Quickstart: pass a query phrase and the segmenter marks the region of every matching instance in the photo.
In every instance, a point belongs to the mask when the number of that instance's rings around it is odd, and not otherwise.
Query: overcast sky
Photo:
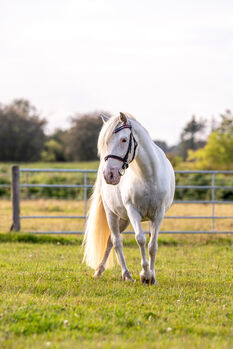
[[[0,0],[0,102],[7,103],[16,98],[25,98],[30,100],[48,120],[50,130],[56,127],[68,127],[67,118],[75,112],[83,112],[103,109],[115,113],[122,111],[130,112],[148,129],[154,139],[164,139],[170,144],[176,142],[183,127],[193,114],[206,117],[217,116],[228,108],[233,109],[233,0],[165,0],[161,1],[147,0]]]

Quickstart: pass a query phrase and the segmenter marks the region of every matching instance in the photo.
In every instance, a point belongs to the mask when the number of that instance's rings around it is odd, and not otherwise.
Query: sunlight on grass
[[[39,216],[84,216],[84,201],[70,200],[41,199],[39,200],[22,200],[21,205],[21,216],[26,216],[30,215]],[[84,231],[84,219],[22,219],[21,224],[21,229],[26,232],[41,231]],[[176,230],[211,230],[211,219],[164,219],[160,230],[178,231]],[[212,206],[208,204],[174,204],[167,213],[167,216],[211,216],[212,212]],[[8,200],[0,200],[0,232],[8,232],[11,225],[11,202]],[[215,229],[221,231],[233,231],[233,219],[222,219],[215,221]],[[232,205],[216,204],[215,207],[215,215],[220,216],[232,216]],[[143,223],[144,230],[148,230],[148,223]],[[127,230],[133,230],[130,225]]]
[[[83,252],[81,246],[54,244],[0,243],[0,266],[1,270],[0,287],[0,347],[7,348],[26,348],[118,348],[230,348],[232,344],[232,264],[232,240],[227,238],[215,239],[215,243],[209,243],[205,236],[202,241],[192,243],[198,237],[193,237],[183,245],[184,237],[176,236],[176,243],[166,244],[171,239],[166,236],[158,251],[156,269],[159,286],[151,287],[139,283],[140,261],[139,250],[133,238],[127,238],[128,244],[124,250],[128,266],[136,282],[132,284],[121,282],[118,264],[111,270],[106,271],[101,279],[96,280],[92,278],[93,271],[81,263]]]

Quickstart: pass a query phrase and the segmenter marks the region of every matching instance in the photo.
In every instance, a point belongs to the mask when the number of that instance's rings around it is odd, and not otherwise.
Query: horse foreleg
[[[153,221],[151,221],[150,228],[151,232],[150,239],[148,246],[149,256],[149,263],[150,269],[153,275],[151,281],[152,284],[157,284],[155,273],[155,261],[158,248],[158,234],[160,226],[161,223],[164,216],[164,210],[160,210]]]
[[[151,283],[152,276],[153,276],[151,271],[149,267],[149,263],[147,259],[146,248],[146,238],[145,234],[142,229],[141,222],[141,217],[137,210],[131,205],[130,204],[127,208],[127,212],[132,225],[135,231],[135,237],[141,252],[141,262],[142,270],[140,274],[140,279],[142,283]]]
[[[110,230],[111,230],[111,240],[117,256],[118,261],[121,267],[122,275],[123,280],[130,281],[134,281],[131,276],[129,271],[127,267],[123,252],[123,247],[122,240],[120,234],[120,226],[119,222],[120,220],[118,216],[117,216],[109,210],[105,209],[108,222]]]

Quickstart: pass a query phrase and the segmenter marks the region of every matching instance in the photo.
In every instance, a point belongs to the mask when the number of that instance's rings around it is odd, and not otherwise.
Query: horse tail
[[[83,245],[85,249],[84,252],[83,263],[85,262],[87,265],[94,269],[98,267],[102,260],[104,256],[107,247],[107,243],[110,235],[110,228],[109,228],[103,203],[101,195],[101,178],[100,171],[98,171],[97,179],[95,185],[94,191],[91,198],[91,204],[90,208],[84,236]],[[114,263],[112,250],[111,252],[106,265],[106,269],[112,267]]]

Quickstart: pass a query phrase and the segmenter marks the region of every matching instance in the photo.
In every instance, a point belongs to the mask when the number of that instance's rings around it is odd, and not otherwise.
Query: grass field
[[[9,200],[0,200],[0,348],[124,348],[233,348],[233,308],[232,304],[233,248],[233,240],[231,236],[175,235],[160,236],[156,266],[158,286],[149,287],[139,284],[140,254],[133,236],[124,236],[125,254],[129,269],[136,280],[134,284],[122,282],[120,278],[120,269],[118,264],[111,270],[105,272],[102,279],[96,281],[92,277],[93,271],[81,263],[82,259],[81,237],[43,236],[8,233],[11,223],[11,204]],[[83,215],[83,201],[75,200],[33,199],[27,200],[23,199],[21,203],[21,215]],[[85,222],[75,219],[30,219],[21,221],[22,232],[34,232],[40,230],[83,230]],[[211,230],[211,221],[205,219],[193,220],[189,219],[175,220],[165,219],[162,225],[161,230]],[[212,205],[188,205],[178,204],[172,206],[167,215],[181,215],[211,215]],[[230,219],[216,220],[215,230],[226,231],[233,230],[233,223]],[[215,215],[232,216],[232,205],[215,205]],[[96,168],[94,164],[73,165],[63,164],[67,168]],[[51,167],[40,163],[34,166],[31,164],[26,167]],[[62,168],[61,164],[55,164],[56,168]],[[10,171],[7,166],[2,173]],[[148,228],[146,223],[143,228]]]
[[[82,173],[52,172],[54,173],[37,172],[29,173],[21,172],[21,184],[45,184],[49,185],[54,184],[66,185],[68,184],[79,185],[84,183],[84,176]],[[68,199],[83,200],[83,189],[79,188],[45,188],[32,187],[30,188],[25,188],[21,190],[21,197],[24,199],[30,198],[35,199],[45,198],[50,199],[54,198],[61,199]],[[52,163],[46,163],[42,162],[34,163],[20,164],[20,168],[27,168],[42,169],[46,168],[57,169],[98,169],[98,161],[94,162]],[[233,178],[231,174],[223,175],[219,174],[215,176],[215,184],[218,186],[230,186],[224,189],[219,188],[215,190],[215,199],[220,201],[224,200],[233,201],[233,193],[230,187],[233,186]],[[211,189],[191,189],[180,188],[176,190],[175,197],[176,200],[210,200],[212,194]],[[176,185],[197,185],[202,186],[211,185],[212,181],[212,178],[210,174],[189,174],[176,174]],[[10,190],[1,186],[10,186],[11,178],[11,163],[0,163],[0,198],[10,199]],[[95,173],[89,173],[87,176],[87,183],[93,185],[97,174]],[[88,190],[88,194],[89,196],[92,190]],[[182,169],[186,168],[185,163]]]
[[[91,161],[87,162],[46,162],[18,163],[18,165],[22,168],[51,168],[58,169],[63,168],[68,169],[66,168],[73,169],[97,169],[98,167],[99,161]],[[17,163],[0,162],[0,168],[2,173],[9,173],[12,165],[16,165]]]
[[[67,200],[41,199],[39,200],[22,200],[21,205],[21,216],[34,215],[46,215],[50,216],[55,215],[62,216],[67,215],[83,215],[84,205],[83,201],[73,200]],[[22,231],[32,232],[35,231],[66,231],[71,230],[75,231],[84,229],[84,220],[70,219],[24,219],[21,224]],[[193,220],[189,219],[165,219],[160,230],[211,230],[211,219],[205,219]],[[211,205],[205,204],[174,204],[167,213],[168,216],[185,216],[193,216],[197,215],[204,216],[211,216],[212,210]],[[0,200],[0,232],[8,232],[11,225],[11,204],[10,200]],[[223,219],[215,221],[215,229],[219,231],[233,231],[233,219]],[[224,216],[232,216],[232,205],[226,204],[227,205],[220,204],[222,205],[215,205],[215,215]],[[145,223],[143,228],[148,229],[147,223]],[[129,226],[129,230],[133,229]]]
[[[83,184],[84,180],[84,175],[81,173],[69,173],[65,172],[59,173],[51,173],[41,172],[29,173],[21,172],[20,179],[21,184]],[[83,190],[79,188],[74,189],[62,188],[57,189],[45,188],[29,188],[21,190],[21,198],[44,198],[83,199]],[[97,161],[93,161],[91,162],[73,162],[67,163],[63,162],[47,163],[43,162],[31,163],[20,163],[19,165],[21,169],[25,168],[36,169],[78,169],[97,170],[99,162]],[[1,188],[1,184],[10,186],[11,182],[11,163],[0,163],[0,198],[10,199],[10,188]],[[88,184],[94,184],[96,176],[96,174],[90,173],[87,177]]]
[[[164,236],[160,238],[156,267],[159,286],[146,286],[139,283],[140,261],[139,250],[131,236],[124,239],[126,260],[136,283],[126,283],[120,280],[120,270],[118,264],[111,270],[106,271],[101,280],[92,279],[92,271],[81,263],[82,257],[81,238],[48,238],[44,236],[34,237],[34,243],[26,243],[33,239],[23,235],[0,234],[0,266],[1,270],[0,287],[0,348],[7,348],[163,348],[233,348],[232,334],[233,315],[232,300],[232,239],[228,237],[193,236],[188,238]],[[8,242],[17,239],[25,242]]]

